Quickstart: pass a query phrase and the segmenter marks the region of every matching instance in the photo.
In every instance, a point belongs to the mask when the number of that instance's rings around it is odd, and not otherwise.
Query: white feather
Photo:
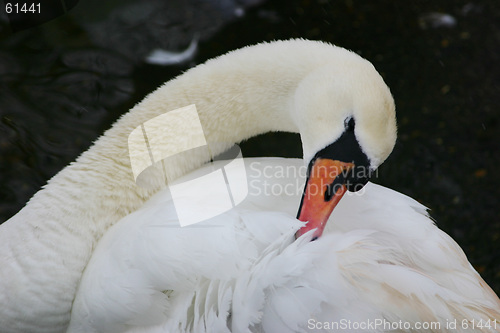
[[[438,229],[426,214],[426,208],[404,195],[368,182],[362,194],[354,193],[345,196],[332,214],[326,233],[318,240],[310,243],[311,235],[307,233],[293,243],[294,234],[302,224],[293,217],[301,192],[288,196],[250,195],[234,209],[195,226],[180,227],[175,217],[172,199],[167,189],[158,193],[141,209],[124,218],[108,231],[97,248],[84,274],[73,308],[70,332],[98,332],[141,328],[144,332],[303,332],[308,331],[310,321],[328,323],[347,321],[354,323],[378,322],[397,323],[401,321],[414,327],[420,323],[438,323],[443,328],[456,318],[479,321],[498,320],[498,298],[485,290],[480,277],[470,266],[454,241]],[[247,176],[250,182],[283,187],[296,181],[295,176],[303,165],[302,160],[270,159],[246,159],[246,169],[255,171]],[[287,168],[289,177],[264,178],[262,170],[266,168]],[[377,326],[374,332],[390,331]],[[279,207],[273,207],[273,201],[282,201]],[[305,179],[299,178],[301,186]],[[119,286],[127,286],[126,291]]]

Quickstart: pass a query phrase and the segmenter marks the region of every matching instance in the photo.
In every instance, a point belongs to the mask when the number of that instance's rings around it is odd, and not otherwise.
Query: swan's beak
[[[315,229],[312,240],[316,239],[322,235],[325,226],[333,210],[336,206],[347,190],[346,183],[346,175],[354,166],[354,164],[326,158],[317,158],[309,168],[309,172],[304,191],[297,218],[301,221],[308,223],[296,232],[296,238],[313,229]]]

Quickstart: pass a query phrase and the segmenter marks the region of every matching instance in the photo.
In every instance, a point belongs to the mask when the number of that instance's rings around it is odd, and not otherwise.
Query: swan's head
[[[394,147],[397,132],[394,101],[388,87],[371,63],[352,53],[344,50],[342,61],[321,67],[308,75],[299,85],[293,98],[293,116],[301,135],[305,160],[309,162],[307,180],[297,218],[308,223],[297,232],[297,237],[310,230],[316,229],[313,239],[320,236],[331,213],[346,191],[357,191],[367,183],[372,173],[389,155]]]

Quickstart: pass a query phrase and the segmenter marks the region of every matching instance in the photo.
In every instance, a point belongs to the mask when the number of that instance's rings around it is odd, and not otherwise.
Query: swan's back
[[[422,323],[433,323],[445,330],[446,324],[454,320],[500,320],[498,300],[468,263],[462,251],[454,241],[436,227],[427,215],[425,207],[403,195],[370,182],[361,193],[346,195],[332,215],[326,233],[319,240],[312,242],[308,233],[293,243],[294,233],[302,224],[294,218],[303,186],[304,167],[302,160],[268,159],[247,159],[248,195],[239,206],[223,214],[194,226],[180,227],[172,198],[167,190],[159,193],[140,209],[117,223],[101,240],[84,274],[73,308],[70,331],[93,332],[107,331],[204,332],[269,332],[280,332],[343,328],[359,331],[354,325],[370,324],[368,331],[391,331],[399,321],[413,327]]]

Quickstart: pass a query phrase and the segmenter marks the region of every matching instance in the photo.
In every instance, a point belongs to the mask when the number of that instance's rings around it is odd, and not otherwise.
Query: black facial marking
[[[318,152],[311,161],[310,166],[311,168],[317,158],[328,158],[333,160],[337,160],[348,163],[354,163],[355,167],[338,176],[325,192],[325,201],[333,196],[339,185],[345,184],[348,190],[352,192],[359,191],[368,182],[371,175],[370,164],[368,158],[361,148],[355,136],[355,119],[351,117],[345,119],[345,129],[342,135],[333,143]]]
[[[312,168],[317,158],[328,158],[334,160],[338,160],[349,163],[354,163],[355,167],[348,171],[342,173],[337,176],[331,184],[327,186],[324,195],[325,203],[331,200],[340,186],[345,184],[348,191],[355,192],[361,190],[369,180],[370,176],[370,163],[367,156],[362,150],[355,136],[355,121],[353,117],[349,117],[344,120],[345,129],[343,134],[333,143],[318,152],[311,160],[308,166],[307,174],[309,178]],[[309,179],[306,181],[297,214],[298,219],[301,212]]]
[[[344,124],[346,131],[354,131],[355,125],[355,123],[354,118],[350,117],[349,117],[344,120]]]
[[[324,194],[324,201],[327,202],[331,200],[332,199],[335,192],[332,190],[330,186],[327,186],[327,187]]]
[[[341,173],[335,178],[331,184],[327,185],[324,196],[324,201],[327,202],[331,200],[340,187],[342,187],[346,182],[346,178],[345,173]]]

